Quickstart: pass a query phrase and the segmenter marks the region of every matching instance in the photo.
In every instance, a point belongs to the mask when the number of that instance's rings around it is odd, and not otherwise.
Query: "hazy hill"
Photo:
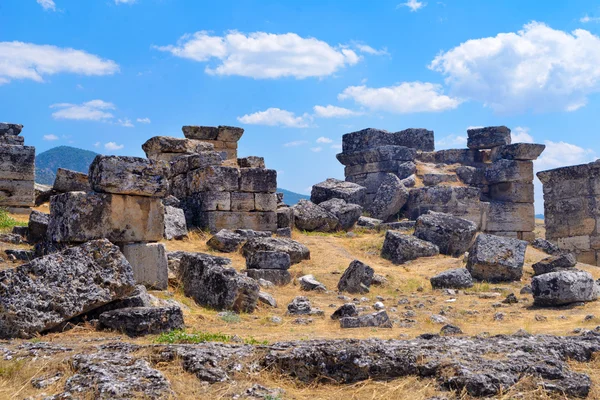
[[[279,188],[277,188],[277,192],[280,192],[284,194],[284,203],[289,205],[291,206],[296,204],[302,199],[310,199],[310,196],[300,194],[289,191],[285,189]]]
[[[41,153],[36,156],[36,162],[35,181],[42,184],[51,185],[54,183],[55,175],[58,168],[64,168],[76,171],[87,173],[90,165],[97,153],[90,151],[67,146],[59,146]]]

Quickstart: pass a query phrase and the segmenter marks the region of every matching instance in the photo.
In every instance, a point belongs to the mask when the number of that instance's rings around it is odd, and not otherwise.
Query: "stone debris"
[[[214,235],[207,241],[207,245],[211,248],[221,252],[228,253],[236,252],[241,248],[242,244],[246,242],[246,238],[245,237],[230,230],[226,229],[222,229]]]
[[[304,231],[332,232],[340,229],[340,222],[336,216],[325,209],[307,200],[300,200],[293,208],[295,225],[297,229]]]
[[[269,251],[284,252],[289,255],[292,264],[297,264],[304,260],[310,260],[310,250],[304,245],[291,239],[285,238],[255,238],[247,241],[242,248],[242,254],[247,258],[252,254],[259,251]]]
[[[322,203],[332,199],[341,199],[348,203],[362,206],[365,204],[367,189],[355,183],[330,178],[325,181],[317,184],[312,187],[310,200],[314,203],[319,205]]]
[[[315,279],[315,277],[311,274],[308,275],[305,275],[299,278],[298,277],[298,281],[302,290],[307,291],[319,291],[324,292],[328,289],[322,283]]]
[[[560,249],[557,245],[545,239],[541,238],[536,238],[532,243],[532,247],[533,247],[550,255],[559,255],[563,253],[564,251]]]
[[[42,241],[46,239],[48,229],[49,219],[49,215],[36,210],[32,210],[29,219],[27,233],[27,239],[29,243],[34,244]]]
[[[448,270],[441,273],[429,279],[433,289],[464,289],[469,288],[473,286],[473,279],[469,271],[465,268],[458,268],[456,269]]]
[[[471,246],[477,232],[477,226],[473,222],[447,214],[429,211],[430,212],[419,217],[416,223],[414,236],[418,238],[432,243],[438,246],[440,253],[454,257],[462,256]]]
[[[25,146],[23,137],[19,136],[23,127],[22,125],[9,123],[0,123],[0,206],[13,213],[20,214],[28,214],[31,208],[34,204],[35,196],[34,186],[35,164],[35,148],[30,146]]]
[[[287,315],[308,315],[323,316],[324,312],[321,310],[316,308],[312,308],[312,306],[309,299],[303,296],[296,296],[292,301],[287,307]]]
[[[357,226],[368,229],[378,229],[383,222],[383,221],[378,219],[369,217],[361,216],[358,220],[357,222]]]
[[[284,252],[270,251],[258,251],[251,254],[246,260],[246,268],[251,269],[261,269],[284,270],[288,270],[291,266],[290,255]]]
[[[163,206],[165,210],[164,219],[164,227],[165,225],[164,238],[167,240],[182,240],[188,236],[188,232],[186,223],[185,216],[183,209],[175,207],[168,205]]]
[[[358,317],[359,314],[356,305],[353,303],[346,303],[340,307],[331,315],[331,319],[336,320],[347,317]]]
[[[532,265],[534,272],[534,276],[536,276],[551,272],[556,272],[556,271],[572,269],[576,266],[577,262],[575,255],[571,253],[567,253],[561,255],[548,257]]]
[[[360,205],[356,204],[348,203],[345,200],[334,198],[318,204],[319,206],[335,216],[339,222],[340,228],[346,231],[352,229],[362,215],[363,209]]]
[[[525,254],[527,246],[527,242],[521,240],[496,236],[487,234],[480,234],[477,238],[474,245],[470,250],[467,262],[467,268],[473,277],[478,280],[493,282],[498,282],[519,281],[523,274],[523,267],[525,259]]]
[[[277,303],[274,297],[270,294],[266,292],[260,291],[259,294],[258,301],[259,301],[264,304],[271,306],[269,307],[277,308]]]
[[[176,329],[182,329],[184,325],[183,313],[179,307],[173,306],[169,307],[145,307],[123,308],[105,312],[99,315],[100,329],[110,329],[120,331],[131,337],[135,337],[166,332]]]
[[[437,256],[439,253],[439,248],[434,244],[416,237],[404,234],[400,232],[392,231],[387,231],[381,252],[381,257],[389,260],[396,264],[403,264],[409,261],[422,257],[428,257]]]
[[[367,314],[356,317],[344,317],[340,319],[340,327],[344,329],[349,328],[360,328],[371,327],[388,328],[392,328],[393,324],[388,315],[386,311],[382,310],[371,314]]]
[[[361,294],[368,293],[373,280],[374,271],[371,267],[360,261],[354,259],[350,264],[341,277],[337,287],[339,292],[344,292]]]
[[[534,277],[531,283],[534,301],[534,305],[545,307],[550,306],[558,306],[581,302],[587,302],[597,300],[600,290],[597,284],[593,279],[590,273],[578,270],[563,270],[561,271],[551,272]]]
[[[81,191],[86,192],[92,190],[89,180],[88,175],[84,173],[63,168],[58,168],[52,188],[53,194],[77,191]]]
[[[409,195],[409,191],[404,186],[399,178],[394,174],[390,173],[386,173],[382,179],[376,192],[375,197],[369,207],[369,211],[372,217],[386,221],[392,217],[396,216],[407,202]]]

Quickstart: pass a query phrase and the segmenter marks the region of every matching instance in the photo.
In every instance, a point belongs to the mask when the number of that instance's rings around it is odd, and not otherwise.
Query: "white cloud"
[[[37,3],[40,5],[46,10],[56,11],[56,6],[53,0],[37,0]]]
[[[361,113],[348,109],[331,105],[324,106],[316,105],[313,109],[317,117],[328,118],[340,118],[361,115]]]
[[[586,14],[584,17],[580,18],[580,22],[583,23],[587,23],[592,22],[596,23],[600,22],[600,17],[590,17],[590,16]]]
[[[411,12],[415,12],[424,7],[428,4],[417,0],[409,0],[405,3],[402,3],[397,6],[397,8],[403,7],[407,7],[410,8]]]
[[[125,119],[119,119],[117,120],[117,124],[122,126],[125,127],[134,127],[134,126],[131,121],[127,118],[123,118]]]
[[[294,141],[286,143],[282,146],[287,147],[296,147],[301,146],[309,143],[307,142],[309,141],[300,140],[298,141]]]
[[[395,86],[376,88],[370,88],[366,86],[352,86],[345,89],[342,93],[338,95],[338,99],[342,100],[347,99],[352,99],[356,102],[372,110],[389,112],[401,114],[419,112],[437,112],[456,108],[462,102],[458,99],[449,97],[443,94],[441,85],[424,82],[404,82]]]
[[[95,144],[94,142],[94,147],[96,147],[97,148],[101,146],[101,142],[96,142]]]
[[[359,43],[355,43],[354,46],[360,52],[372,55],[389,55],[387,48],[383,48],[378,50],[368,45]]]
[[[12,42],[0,42],[0,84],[4,84],[16,79],[22,80],[29,79],[38,82],[44,82],[44,76],[54,75],[60,73],[70,73],[89,76],[94,75],[111,75],[119,71],[119,67],[114,61],[104,59],[84,51],[47,45],[39,45],[14,41]]]
[[[53,134],[43,135],[43,140],[48,141],[54,141],[59,140],[59,137]]]
[[[330,146],[332,147],[330,148],[338,150],[342,150],[342,144],[335,144]]]
[[[325,137],[320,137],[315,141],[318,143],[326,144],[334,142],[333,141],[333,140],[329,138]]]
[[[559,110],[573,111],[585,105],[590,94],[600,92],[600,38],[586,30],[578,29],[570,33],[553,29],[542,23],[531,22],[515,33],[501,33],[494,37],[469,40],[450,50],[439,54],[429,65],[430,69],[440,72],[446,76],[445,81],[454,96],[481,102],[498,112],[548,111]]]
[[[596,159],[595,152],[591,149],[586,149],[573,144],[567,143],[562,141],[558,142],[554,142],[548,140],[544,142],[546,146],[545,150],[536,162],[535,160],[536,170],[540,171],[567,166],[590,162]]]
[[[309,149],[313,152],[321,152],[323,150],[322,147],[316,147]]]
[[[511,135],[512,143],[534,143],[534,139],[533,138],[529,133],[529,128],[523,127],[516,127],[511,131]]]
[[[307,121],[308,117],[307,115],[301,116],[297,116],[292,112],[276,108],[269,108],[267,110],[245,115],[237,118],[241,123],[256,125],[281,126],[295,128],[301,128],[308,127]]]
[[[205,73],[219,75],[236,75],[258,79],[266,79],[286,77],[293,77],[299,79],[310,77],[323,77],[333,74],[342,68],[358,63],[361,58],[356,52],[346,47],[340,46],[334,47],[323,41],[313,38],[304,38],[294,33],[280,34],[273,34],[262,32],[246,34],[235,31],[231,31],[223,36],[211,36],[206,30],[182,36],[176,45],[156,46],[157,50],[169,52],[178,57],[185,58],[200,62],[216,61],[216,67],[205,66]]]
[[[120,4],[133,4],[137,2],[137,0],[115,0],[115,4],[119,5]]]
[[[104,147],[108,150],[119,150],[124,148],[124,145],[120,145],[114,142],[107,142],[109,143],[105,143]]]
[[[436,148],[444,149],[460,147],[466,147],[467,143],[467,135],[458,135],[452,134],[435,141]]]
[[[138,123],[149,124],[151,123],[151,120],[150,119],[146,117],[147,118],[137,118],[137,120],[136,120]]]
[[[105,121],[112,119],[115,116],[107,110],[114,110],[115,108],[114,104],[100,100],[92,100],[79,105],[67,103],[62,103],[51,105],[50,108],[58,109],[58,111],[53,112],[52,115],[54,119],[82,120]]]

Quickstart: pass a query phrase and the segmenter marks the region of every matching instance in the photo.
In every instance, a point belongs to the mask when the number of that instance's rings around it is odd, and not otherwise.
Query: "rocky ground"
[[[347,398],[467,399],[478,395],[501,399],[572,398],[578,396],[600,399],[600,362],[595,355],[600,349],[600,303],[594,302],[562,308],[538,308],[533,306],[532,295],[522,290],[531,280],[533,264],[547,255],[530,247],[527,251],[522,282],[505,284],[476,284],[473,288],[457,291],[432,289],[429,278],[443,271],[464,266],[464,259],[441,256],[420,259],[398,266],[379,257],[385,233],[358,230],[349,234],[305,234],[295,231],[292,238],[311,248],[311,259],[292,266],[293,283],[283,287],[263,288],[278,302],[275,308],[262,303],[253,314],[222,313],[197,306],[173,280],[168,291],[151,292],[158,297],[182,303],[186,327],[184,331],[135,339],[110,331],[98,331],[90,324],[85,323],[28,340],[0,341],[0,398],[98,398],[91,393],[105,392],[104,398],[260,398],[266,399]],[[329,318],[335,309],[352,300],[365,313],[383,305],[394,324],[392,328],[341,329],[340,322]],[[340,276],[354,259],[366,263],[385,279],[365,294],[340,296],[336,289]],[[211,236],[193,232],[187,240],[165,242],[169,251],[184,250],[220,255],[205,244]],[[287,316],[287,305],[298,295],[306,296],[325,315]],[[326,287],[326,291],[302,291],[297,278],[309,274]],[[246,261],[241,253],[228,253],[236,269],[243,270]],[[579,264],[578,268],[590,272],[596,279],[600,278],[600,268]],[[5,262],[0,268],[11,268],[15,263]]]

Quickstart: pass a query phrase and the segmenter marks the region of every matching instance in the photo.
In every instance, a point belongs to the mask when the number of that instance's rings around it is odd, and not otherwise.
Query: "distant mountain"
[[[35,181],[40,184],[53,185],[57,168],[64,168],[80,172],[87,173],[90,165],[97,153],[90,151],[67,146],[59,146],[36,155],[36,162]]]
[[[302,199],[310,199],[310,196],[300,194],[289,191],[281,188],[277,188],[277,192],[280,192],[284,194],[284,203],[289,205],[291,206],[296,204]]]
[[[536,214],[535,217],[536,219],[540,219],[543,220],[544,218],[544,214]]]

